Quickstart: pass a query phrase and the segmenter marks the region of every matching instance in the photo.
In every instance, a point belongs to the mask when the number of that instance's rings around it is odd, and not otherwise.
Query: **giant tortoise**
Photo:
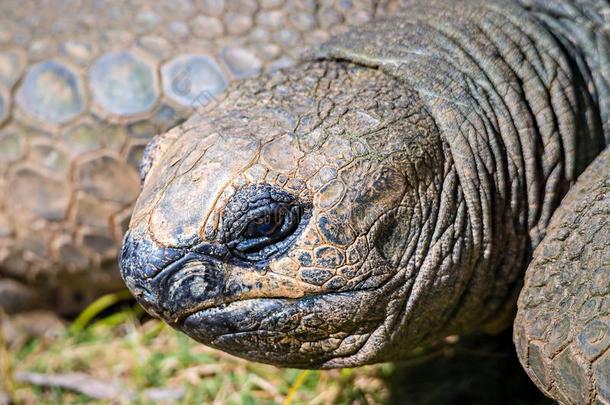
[[[53,6],[54,18],[28,7],[6,11],[9,20],[24,23],[1,26],[0,39],[9,45],[1,55],[0,116],[5,121],[1,143],[3,201],[0,205],[1,304],[13,312],[44,305],[67,312],[105,290],[116,288],[115,252],[132,213],[120,255],[121,276],[136,298],[149,312],[201,342],[245,358],[285,366],[320,368],[354,366],[409,357],[415,347],[430,344],[450,334],[502,330],[514,322],[514,342],[525,370],[542,391],[562,403],[610,403],[610,149],[610,3],[604,0],[406,0],[400,4],[259,2],[208,2],[114,7],[98,4]],[[310,48],[295,65],[291,62],[306,46]],[[139,180],[133,169],[142,156]],[[180,126],[174,126],[194,110],[192,117]]]

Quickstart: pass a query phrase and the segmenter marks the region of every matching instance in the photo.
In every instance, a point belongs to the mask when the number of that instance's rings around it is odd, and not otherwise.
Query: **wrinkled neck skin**
[[[121,272],[129,288],[146,309],[201,342],[245,358],[283,366],[322,368],[352,366],[407,357],[418,345],[433,342],[450,334],[505,327],[510,319],[523,272],[554,208],[580,171],[603,145],[599,111],[581,76],[566,55],[540,46],[535,56],[528,41],[505,42],[499,31],[493,60],[475,53],[477,45],[489,50],[493,38],[485,34],[480,44],[447,24],[442,28],[421,25],[418,33],[408,25],[430,17],[423,11],[408,18],[387,21],[399,38],[383,32],[383,22],[375,27],[381,37],[365,37],[371,48],[357,46],[359,34],[349,34],[332,42],[314,59],[292,68],[235,85],[226,96],[149,145],[143,165],[145,180],[122,250]],[[391,55],[379,51],[382,39],[389,50],[395,43],[428,46],[417,55],[407,48],[399,64],[384,64]],[[261,217],[274,226],[269,237],[259,225]],[[434,65],[424,55],[441,46],[454,51],[434,52]],[[521,66],[510,59],[516,48],[523,51]],[[488,28],[500,23],[503,30],[511,30],[512,25],[491,19]],[[520,22],[522,31],[532,30],[533,21]],[[471,53],[473,64],[463,66],[464,53]],[[445,45],[443,34],[463,45]],[[468,92],[455,86],[466,79]],[[537,67],[548,69],[539,77]]]

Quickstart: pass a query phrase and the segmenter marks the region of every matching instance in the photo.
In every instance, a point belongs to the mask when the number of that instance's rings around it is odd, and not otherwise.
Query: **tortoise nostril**
[[[163,268],[185,255],[186,249],[181,249],[161,247],[148,238],[136,233],[127,232],[123,240],[119,261],[119,265],[123,279],[126,281],[128,277],[136,279],[145,280],[153,277],[159,273]]]
[[[191,258],[187,257],[178,261],[175,268],[169,268],[151,281],[152,288],[158,295],[157,301],[163,312],[171,314],[171,318],[177,318],[197,307],[215,305],[224,297],[225,279],[225,274],[220,264],[203,257]]]

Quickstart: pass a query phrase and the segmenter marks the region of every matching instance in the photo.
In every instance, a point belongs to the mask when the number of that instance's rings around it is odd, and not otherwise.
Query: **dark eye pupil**
[[[268,215],[263,217],[252,220],[248,225],[247,230],[247,236],[251,238],[270,236],[274,233],[281,224],[282,218],[278,218],[274,215]]]

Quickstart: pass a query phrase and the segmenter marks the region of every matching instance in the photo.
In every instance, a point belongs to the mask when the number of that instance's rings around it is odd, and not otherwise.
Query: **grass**
[[[57,403],[109,403],[103,400],[94,400],[80,393],[62,388],[46,388],[17,381],[14,377],[17,373],[30,372],[52,375],[68,373],[85,373],[97,379],[118,384],[121,388],[137,394],[151,388],[182,389],[183,394],[179,400],[167,401],[172,403],[255,404],[284,404],[385,403],[388,396],[388,388],[385,382],[394,367],[389,364],[350,369],[321,371],[306,371],[280,368],[246,361],[201,345],[157,320],[148,319],[141,324],[141,309],[137,306],[124,309],[105,317],[99,317],[99,313],[122,298],[107,296],[92,304],[63,333],[51,338],[30,340],[18,347],[9,349],[6,342],[0,341],[0,377],[4,383],[4,389],[15,403],[32,404]],[[117,402],[150,403],[146,398],[136,397]]]

